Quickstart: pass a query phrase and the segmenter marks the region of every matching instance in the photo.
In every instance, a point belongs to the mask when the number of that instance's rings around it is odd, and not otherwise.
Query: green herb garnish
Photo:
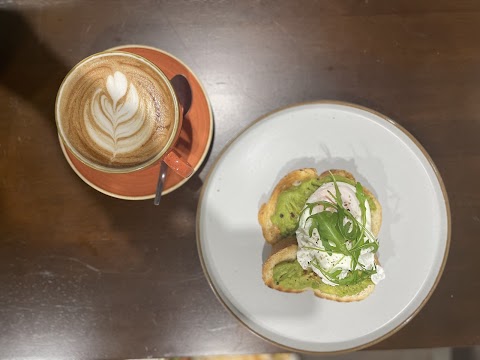
[[[329,193],[333,201],[320,201],[313,203],[307,203],[305,208],[302,213],[308,209],[311,214],[313,212],[313,208],[319,205],[323,206],[325,210],[315,214],[309,215],[306,221],[311,220],[311,225],[309,231],[309,236],[312,237],[314,229],[317,230],[323,249],[318,247],[304,247],[307,249],[325,252],[331,255],[334,253],[343,255],[341,259],[335,263],[330,271],[324,270],[316,260],[311,262],[311,265],[318,269],[328,280],[336,284],[342,285],[355,284],[369,277],[377,271],[374,269],[367,270],[362,264],[359,264],[359,257],[362,249],[371,248],[374,254],[378,249],[378,241],[374,236],[366,227],[366,208],[365,204],[367,198],[361,184],[358,181],[355,186],[356,190],[356,196],[360,204],[361,216],[361,221],[359,221],[344,207],[339,188],[334,175],[330,173],[335,189],[335,194]],[[351,256],[351,269],[345,277],[339,278],[342,273],[342,269],[334,268],[346,256]],[[358,264],[361,269],[357,269]]]

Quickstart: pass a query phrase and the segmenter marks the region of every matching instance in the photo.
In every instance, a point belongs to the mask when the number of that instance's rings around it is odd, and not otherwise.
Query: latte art
[[[137,90],[133,84],[128,84],[128,80],[123,73],[116,71],[113,76],[109,75],[106,82],[107,93],[103,93],[102,89],[98,89],[94,95],[92,101],[86,104],[84,119],[86,128],[89,135],[100,147],[112,153],[113,157],[122,153],[130,152],[141,146],[152,131],[151,126],[143,126],[145,122],[145,115],[144,110],[146,106],[140,102]]]
[[[174,134],[173,129],[176,121],[177,109],[174,98],[168,86],[167,80],[161,77],[156,69],[136,57],[125,54],[107,53],[84,63],[75,68],[62,85],[57,102],[57,122],[66,142],[77,151],[79,156],[96,165],[114,169],[120,169],[138,166],[155,158],[165,149]]]

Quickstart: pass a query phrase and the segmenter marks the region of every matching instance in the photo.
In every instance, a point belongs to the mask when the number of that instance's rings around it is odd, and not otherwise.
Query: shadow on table
[[[2,186],[0,186],[0,223],[2,246],[14,246],[18,249],[19,245],[8,245],[6,240],[10,237],[15,238],[19,232],[28,231],[27,239],[34,239],[50,231],[45,224],[32,226],[31,233],[26,224],[34,224],[32,204],[38,205],[38,200],[35,204],[35,189],[41,189],[42,184],[50,180],[41,177],[45,173],[54,173],[55,162],[42,163],[38,155],[46,151],[45,145],[51,141],[58,142],[54,114],[54,107],[57,90],[63,78],[67,72],[67,68],[51,49],[44,45],[39,37],[23,15],[14,10],[0,9],[0,90],[10,96],[1,99],[2,108],[0,118],[2,154]],[[43,138],[34,138],[34,132],[46,127],[47,133],[35,134]],[[31,116],[25,104],[34,108],[38,116]],[[27,153],[33,148],[33,156]],[[20,143],[23,136],[26,144]],[[41,120],[42,124],[34,123]],[[44,126],[43,121],[49,125]],[[32,135],[27,138],[25,134]]]
[[[0,10],[0,85],[19,95],[23,99],[33,104],[37,111],[41,113],[43,118],[48,120],[51,131],[56,134],[55,124],[53,115],[56,93],[68,69],[61,61],[40,39],[23,16],[12,10]]]

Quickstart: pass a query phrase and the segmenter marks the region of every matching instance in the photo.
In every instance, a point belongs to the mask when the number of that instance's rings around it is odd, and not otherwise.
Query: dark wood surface
[[[257,337],[237,322],[216,299],[202,272],[195,243],[195,213],[202,182],[224,145],[258,117],[277,108],[294,103],[322,99],[344,100],[369,107],[388,115],[408,129],[428,150],[444,178],[451,204],[453,228],[450,256],[442,279],[427,306],[397,334],[372,347],[376,349],[480,345],[480,328],[478,258],[480,250],[480,42],[480,3],[473,1],[268,1],[100,1],[23,0],[0,6],[0,358],[22,356],[81,358],[131,358],[232,353],[273,352],[281,350]],[[121,201],[99,193],[82,182],[68,166],[58,145],[53,110],[56,92],[63,77],[74,64],[86,56],[113,46],[134,43],[159,47],[179,57],[193,69],[205,85],[215,114],[215,134],[212,149],[203,168],[180,189],[164,197],[160,207],[154,207],[152,201]]]

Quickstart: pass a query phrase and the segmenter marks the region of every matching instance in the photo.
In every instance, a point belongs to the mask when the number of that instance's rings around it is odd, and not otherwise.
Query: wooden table
[[[444,275],[427,306],[399,332],[372,348],[381,349],[480,345],[480,329],[478,257],[480,250],[480,145],[480,3],[472,1],[298,1],[99,1],[21,0],[0,6],[0,357],[25,356],[79,358],[137,358],[181,355],[266,352],[281,351],[240,325],[216,299],[203,274],[197,254],[195,235],[196,207],[203,180],[225,144],[258,117],[277,108],[294,103],[322,99],[344,100],[369,107],[388,115],[408,129],[427,149],[441,172],[450,196],[453,223],[452,244]],[[115,46],[136,43],[159,47],[179,57],[193,69],[206,87],[215,114],[215,135],[213,145],[204,167],[180,189],[164,197],[160,207],[154,207],[152,201],[125,201],[105,196],[83,183],[67,164],[59,147],[53,113],[56,92],[63,77],[76,62],[90,54]]]

